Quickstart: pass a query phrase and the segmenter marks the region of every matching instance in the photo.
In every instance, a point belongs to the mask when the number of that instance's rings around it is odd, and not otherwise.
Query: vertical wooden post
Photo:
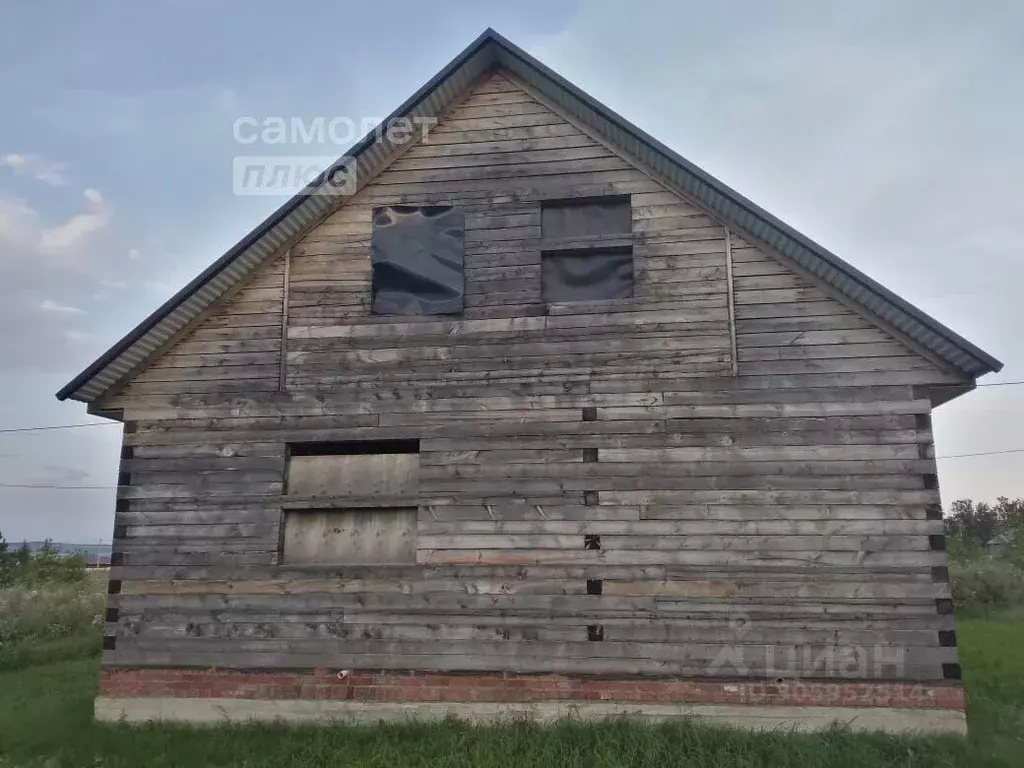
[[[285,251],[284,260],[282,306],[282,319],[279,376],[278,391],[284,391],[286,385],[287,365],[287,338],[288,328],[290,272],[291,248]]]
[[[733,266],[731,234],[728,228],[725,228],[726,261],[727,275],[727,288],[730,341],[732,368],[732,376],[738,376],[738,369],[737,338],[736,333],[734,287]]]

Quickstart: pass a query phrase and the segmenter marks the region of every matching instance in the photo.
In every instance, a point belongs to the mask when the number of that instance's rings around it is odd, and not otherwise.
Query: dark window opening
[[[542,298],[545,303],[555,303],[632,298],[634,282],[632,248],[614,248],[605,250],[597,249],[583,251],[551,252],[542,252]]]
[[[599,551],[601,550],[601,537],[598,535],[584,535],[584,547],[586,550]]]
[[[388,206],[374,209],[372,236],[372,292],[371,313],[385,315],[423,315],[454,314],[462,312],[464,295],[464,261],[465,215],[463,210],[452,206]]]
[[[606,235],[628,235],[632,229],[631,201],[628,195],[615,197],[583,198],[542,202],[542,236],[546,239],[575,238]]]
[[[631,200],[629,196],[586,198],[543,202],[542,207],[542,299],[547,303],[608,300],[632,297],[634,280],[632,247],[630,241],[632,230]]]
[[[368,455],[383,454],[397,454],[420,453],[419,439],[388,439],[386,440],[346,441],[327,441],[303,443],[294,443],[289,446],[290,456]]]
[[[604,629],[602,625],[588,625],[587,627],[588,641],[604,641]]]
[[[599,579],[588,579],[586,585],[588,595],[601,595],[603,591],[603,581]]]

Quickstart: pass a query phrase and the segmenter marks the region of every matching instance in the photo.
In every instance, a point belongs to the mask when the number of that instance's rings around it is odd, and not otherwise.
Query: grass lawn
[[[258,725],[206,729],[160,726],[96,725],[90,717],[97,665],[96,657],[73,659],[0,673],[0,766],[121,766],[135,768],[143,766],[374,766],[622,766],[901,766],[1024,766],[1024,611],[959,622],[960,648],[968,688],[970,737],[915,738],[833,731],[819,734],[755,733],[708,728],[685,723],[646,725],[617,722],[603,724],[565,723],[545,728],[518,721],[501,726],[473,727],[458,723],[317,728]]]

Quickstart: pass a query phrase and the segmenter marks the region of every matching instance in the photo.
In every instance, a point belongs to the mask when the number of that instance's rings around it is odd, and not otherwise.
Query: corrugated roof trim
[[[684,194],[696,200],[730,226],[766,244],[819,278],[884,322],[972,378],[1001,369],[1001,363],[915,307],[704,172],[597,101],[489,28],[345,155],[358,161],[361,187],[387,166],[395,149],[386,141],[375,138],[395,117],[435,117],[488,69],[500,64],[609,142],[636,158]],[[57,398],[92,402],[141,366],[166,343],[289,242],[335,206],[339,197],[321,192],[323,174],[260,225],[57,393]]]

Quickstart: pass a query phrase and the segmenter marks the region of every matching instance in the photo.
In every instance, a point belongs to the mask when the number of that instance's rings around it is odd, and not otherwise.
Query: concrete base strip
[[[97,720],[111,722],[142,722],[155,720],[210,724],[251,721],[287,721],[291,722],[330,721],[361,724],[401,720],[437,720],[452,716],[471,722],[484,723],[525,716],[542,723],[564,718],[590,719],[620,716],[655,721],[689,717],[710,724],[754,729],[815,730],[837,723],[862,731],[945,733],[967,734],[965,714],[959,710],[901,708],[746,706],[553,701],[540,703],[454,702],[376,703],[322,700],[268,700],[208,698],[123,698],[99,697],[94,705]]]

